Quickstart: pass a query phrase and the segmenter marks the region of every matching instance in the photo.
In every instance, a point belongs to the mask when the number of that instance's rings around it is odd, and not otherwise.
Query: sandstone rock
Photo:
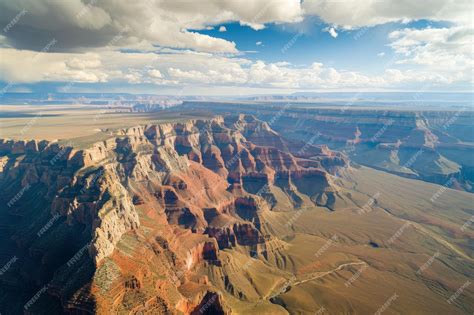
[[[270,237],[264,227],[265,217],[278,201],[271,190],[278,188],[292,200],[298,200],[297,194],[304,194],[316,204],[334,209],[334,199],[338,197],[338,187],[332,182],[329,173],[348,165],[344,157],[324,147],[312,147],[309,151],[317,157],[301,154],[297,157],[291,153],[294,148],[286,143],[268,124],[248,115],[232,117],[218,117],[207,120],[191,120],[184,123],[138,126],[123,129],[109,139],[78,149],[69,144],[0,140],[0,182],[17,182],[22,185],[35,185],[46,192],[43,197],[47,206],[44,214],[62,218],[61,223],[71,227],[83,227],[82,235],[88,235],[88,256],[95,271],[99,270],[96,281],[109,286],[104,292],[111,292],[96,303],[101,310],[124,306],[120,302],[126,292],[155,292],[155,296],[147,298],[145,304],[160,312],[168,312],[173,304],[186,313],[198,312],[204,306],[210,313],[229,314],[223,296],[212,290],[212,281],[194,273],[196,268],[215,268],[216,272],[222,272],[223,256],[221,250],[238,248],[245,254],[260,248],[267,250]],[[53,290],[58,298],[68,300],[62,305],[71,310],[90,309],[91,300],[86,296],[95,294],[96,287],[87,291],[83,284],[67,298],[61,290]],[[129,238],[147,237],[147,242],[129,246],[130,254],[117,249],[117,244]],[[114,266],[114,275],[119,278],[123,275],[121,269],[130,271],[125,279],[101,279],[102,270],[110,264]],[[148,279],[145,275],[155,274],[156,270],[167,279],[174,276],[174,280],[160,281]],[[177,288],[186,284],[194,294],[187,297]],[[124,308],[129,312],[142,311],[137,305]],[[45,253],[32,248],[31,253],[39,257]],[[17,244],[27,244],[27,240],[19,239]],[[148,222],[140,222],[143,215],[147,218]],[[132,263],[140,269],[129,268]],[[178,298],[168,296],[170,291]],[[273,197],[272,201],[263,197]]]

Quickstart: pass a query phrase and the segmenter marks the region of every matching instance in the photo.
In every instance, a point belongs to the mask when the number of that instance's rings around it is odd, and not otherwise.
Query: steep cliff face
[[[473,112],[462,107],[457,110],[423,110],[363,109],[355,107],[327,108],[319,108],[311,104],[303,105],[293,102],[291,106],[279,104],[247,104],[243,106],[230,106],[220,103],[210,103],[189,102],[182,105],[182,109],[193,110],[209,109],[214,113],[240,113],[255,114],[257,118],[266,122],[273,131],[266,131],[265,126],[256,137],[250,131],[244,135],[258,145],[262,134],[278,148],[286,148],[296,157],[311,157],[319,155],[317,151],[327,145],[330,149],[343,152],[354,162],[410,178],[414,178],[443,185],[448,184],[455,189],[474,191],[474,145]],[[332,164],[339,165],[340,159],[337,155],[331,159],[325,158],[323,167],[327,168]],[[277,145],[279,140],[273,140],[271,134],[276,131],[284,138],[283,144]],[[233,118],[236,122],[239,118]]]
[[[39,289],[46,284],[46,293],[41,298],[50,309],[61,308],[73,312],[80,311],[106,313],[112,309],[118,312],[141,311],[137,304],[144,299],[151,309],[174,313],[175,305],[180,305],[186,313],[196,313],[204,308],[203,314],[229,313],[222,296],[215,291],[219,288],[196,271],[206,267],[220,274],[226,256],[220,252],[229,248],[249,255],[260,248],[272,248],[273,237],[265,225],[269,213],[277,209],[294,210],[307,202],[333,210],[337,208],[336,199],[344,199],[343,193],[331,178],[338,169],[348,167],[348,162],[342,155],[322,146],[311,145],[297,156],[293,153],[295,145],[284,140],[265,123],[251,116],[241,115],[207,120],[193,120],[181,123],[141,126],[120,130],[111,138],[80,150],[74,146],[48,142],[0,140],[0,188],[4,189],[0,215],[12,225],[2,232],[7,240],[5,256],[18,255],[26,262],[13,271],[19,274],[27,274],[25,269],[28,264],[38,264],[45,274],[19,278],[14,285],[25,294],[18,298],[23,301],[32,291],[26,288],[31,281]],[[71,247],[64,253],[54,247],[58,243]],[[29,231],[25,235],[12,232],[23,230]],[[28,204],[36,202],[37,206],[28,208]]]

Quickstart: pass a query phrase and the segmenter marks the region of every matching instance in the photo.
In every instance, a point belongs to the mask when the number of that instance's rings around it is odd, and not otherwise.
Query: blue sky
[[[435,22],[424,20],[414,21],[407,23],[390,23],[351,30],[344,30],[338,31],[338,36],[334,39],[325,29],[331,26],[314,17],[295,25],[291,24],[271,24],[262,30],[255,30],[247,26],[242,26],[238,23],[223,24],[216,26],[211,30],[202,30],[198,32],[235,42],[238,49],[246,53],[247,58],[255,60],[263,60],[267,62],[289,62],[297,66],[307,66],[315,62],[341,67],[347,70],[374,73],[384,71],[384,65],[395,55],[389,46],[390,42],[388,37],[390,33],[399,29],[408,28],[412,29],[439,28],[447,27],[451,23],[443,22]],[[225,26],[226,32],[220,32],[219,30],[220,26]],[[262,42],[258,46],[256,42]],[[381,52],[384,56],[378,56]]]
[[[79,0],[72,0],[54,5],[27,0],[16,2],[0,0],[0,24],[3,28],[0,37],[0,93],[31,90],[56,92],[67,86],[67,91],[125,91],[130,92],[203,94],[286,93],[301,91],[420,91],[472,91],[472,48],[473,32],[470,1],[443,2],[431,0],[422,5],[391,0],[380,2],[349,0],[345,2],[325,0],[278,0],[276,4],[261,0],[205,0],[198,3],[164,0],[159,6],[153,1],[143,0],[139,8],[123,0],[119,10],[116,2],[109,0],[91,3]]]

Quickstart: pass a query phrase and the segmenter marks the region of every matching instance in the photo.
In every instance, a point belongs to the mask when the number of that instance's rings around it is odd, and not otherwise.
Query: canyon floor
[[[236,106],[190,102],[168,109],[134,112],[96,106],[44,106],[6,107],[1,115],[0,158],[0,308],[2,314],[400,314],[471,314],[474,310],[474,236],[473,153],[472,112],[425,112],[370,109],[317,109],[294,106],[251,104]]]

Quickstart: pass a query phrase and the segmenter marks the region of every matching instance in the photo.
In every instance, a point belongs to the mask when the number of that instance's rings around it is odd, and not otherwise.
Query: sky
[[[0,0],[0,95],[10,92],[114,92],[197,95],[279,94],[306,91],[381,91],[447,92],[472,91],[474,45],[473,2],[466,0],[261,0],[67,0]]]

